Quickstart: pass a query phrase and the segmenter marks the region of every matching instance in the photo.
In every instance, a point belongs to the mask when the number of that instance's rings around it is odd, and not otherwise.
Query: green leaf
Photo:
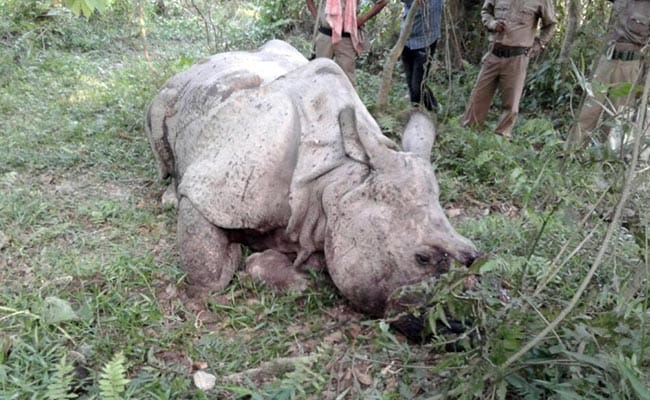
[[[557,386],[552,386],[551,389],[555,391],[556,395],[557,394],[561,396],[559,398],[563,399],[572,400],[583,400],[584,396],[575,392],[575,391],[570,388],[566,388]]]
[[[75,16],[79,16],[82,15],[86,17],[90,17],[95,11],[102,12],[106,7],[106,1],[102,0],[65,0],[66,6],[72,11]]]
[[[78,0],[72,0],[74,1],[70,1],[68,6],[76,17],[81,15],[81,2]]]
[[[575,360],[595,367],[605,371],[607,370],[607,364],[604,360],[584,354],[575,352],[565,351],[563,353],[569,357],[575,359]]]
[[[650,399],[650,391],[646,385],[638,378],[637,373],[631,368],[622,360],[616,360],[616,363],[620,372],[630,383],[632,387],[640,399]]]
[[[481,166],[493,160],[493,152],[491,151],[486,150],[486,151],[481,152],[478,156],[475,161],[477,166]]]
[[[479,268],[478,273],[481,274],[485,274],[489,272],[496,271],[500,270],[498,260],[494,259],[495,258],[489,259],[486,258],[484,263],[479,264]],[[474,265],[473,263],[472,267],[473,269]]]
[[[501,400],[505,400],[506,399],[507,391],[507,383],[505,380],[501,380],[498,384],[497,391],[497,399]]]
[[[247,396],[252,400],[263,400],[264,398],[257,392],[248,388],[232,385],[222,387],[225,389],[232,392],[240,398]]]
[[[66,358],[62,357],[60,361],[57,365],[53,375],[48,385],[45,395],[46,399],[50,400],[73,399],[78,396],[70,390],[74,376],[73,374],[74,368],[71,363],[67,362]]]
[[[196,59],[192,57],[188,57],[184,55],[181,55],[178,60],[176,64],[180,69],[185,69],[189,67],[194,64],[195,60]]]
[[[95,9],[99,12],[103,12],[106,10],[107,6],[107,1],[103,0],[92,0],[92,1],[94,5],[94,9]]]
[[[103,400],[122,400],[123,398],[122,393],[126,390],[126,386],[130,381],[126,376],[125,358],[122,352],[118,352],[109,363],[107,363],[103,369],[99,379],[100,395]]]
[[[517,167],[513,169],[510,175],[511,180],[514,181],[518,179],[523,173],[523,169],[521,167]]]
[[[625,82],[621,83],[615,84],[610,87],[609,93],[609,97],[620,98],[628,97],[634,88],[634,92],[632,95],[634,96],[641,93],[643,91],[643,87],[639,85],[633,85],[629,82]]]
[[[92,16],[93,10],[90,6],[88,1],[80,1],[82,15],[86,17]]]
[[[47,323],[52,324],[69,321],[77,320],[80,319],[68,301],[55,297],[47,297],[44,301],[41,312],[42,319]]]

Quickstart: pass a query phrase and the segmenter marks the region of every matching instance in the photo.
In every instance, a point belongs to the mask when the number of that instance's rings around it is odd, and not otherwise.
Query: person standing
[[[425,80],[428,76],[433,60],[441,29],[441,18],[443,10],[443,0],[402,0],[404,4],[404,9],[401,26],[401,30],[404,31],[406,19],[414,2],[418,2],[420,6],[415,12],[412,28],[402,52],[401,58],[405,73],[411,103],[423,104],[426,109],[438,111],[438,103],[432,91],[426,84]]]
[[[544,49],[553,36],[557,21],[552,0],[485,0],[481,12],[482,22],[488,30],[490,44],[464,114],[462,122],[462,126],[470,126],[484,123],[494,94],[498,86],[502,101],[502,111],[495,132],[507,138],[512,138],[512,130],[519,112],[519,105],[524,85],[529,58]],[[535,36],[541,21],[539,36]]]
[[[647,44],[650,38],[650,1],[646,0],[614,0],[614,6],[618,14],[618,18],[609,36],[609,46],[606,54],[601,56],[593,77],[593,81],[611,87],[626,83],[634,84],[638,82],[643,66],[640,50]],[[603,112],[603,105],[612,105],[618,110],[635,96],[614,96],[608,97],[606,93],[597,93],[586,96],[576,122],[570,133],[565,146],[568,150],[584,146],[593,132],[597,128],[599,120]],[[602,134],[599,139],[604,142],[608,139],[610,127],[605,124],[602,128]]]
[[[357,55],[362,52],[363,46],[360,29],[367,21],[376,15],[388,4],[388,0],[376,0],[373,6],[367,13],[357,16],[357,10],[360,0],[320,0],[320,10],[313,0],[306,0],[307,7],[311,14],[317,19],[318,31],[314,40],[314,49],[316,57],[332,58],[343,70],[351,82],[355,86],[355,63]]]

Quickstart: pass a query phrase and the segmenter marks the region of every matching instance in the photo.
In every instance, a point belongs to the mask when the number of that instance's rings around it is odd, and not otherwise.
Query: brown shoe
[[[495,135],[496,134],[503,137],[504,138],[509,141],[512,140],[512,136],[509,132],[508,134],[501,132],[495,131]]]

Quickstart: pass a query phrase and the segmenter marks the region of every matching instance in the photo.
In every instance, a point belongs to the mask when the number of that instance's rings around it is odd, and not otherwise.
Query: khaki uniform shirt
[[[627,6],[624,10],[620,10],[619,17],[617,24],[611,36],[612,42],[629,44],[633,45],[633,49],[637,50],[645,45],[650,37],[650,0],[628,0]],[[622,7],[622,2],[618,0],[614,3],[614,7]]]
[[[481,13],[483,23],[490,32],[490,42],[513,47],[532,47],[536,36],[539,21],[541,20],[539,39],[542,46],[546,46],[553,36],[557,21],[553,4],[551,0],[485,0]],[[495,29],[498,21],[503,21],[507,28],[502,32],[496,32]]]

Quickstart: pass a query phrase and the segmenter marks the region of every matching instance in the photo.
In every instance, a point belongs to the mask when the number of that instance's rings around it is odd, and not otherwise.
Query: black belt
[[[320,33],[321,33],[328,36],[332,36],[332,29],[327,27],[322,26],[318,29]],[[349,38],[350,37],[350,33],[348,32],[342,32],[341,36]]]
[[[506,58],[523,55],[527,55],[530,49],[529,47],[518,47],[501,46],[493,48],[492,53],[496,56],[502,58]]]
[[[611,57],[612,60],[617,60],[628,61],[637,60],[641,58],[641,53],[638,51],[621,51],[613,50]]]

